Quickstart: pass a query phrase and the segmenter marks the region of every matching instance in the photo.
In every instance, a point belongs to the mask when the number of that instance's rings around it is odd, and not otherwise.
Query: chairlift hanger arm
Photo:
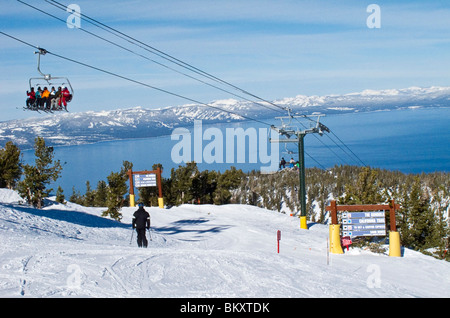
[[[39,73],[44,77],[42,78],[31,78],[29,81],[30,87],[31,89],[32,85],[31,81],[34,80],[44,80],[50,85],[52,85],[51,81],[54,80],[64,80],[64,82],[60,84],[63,85],[67,84],[70,88],[70,91],[73,96],[74,92],[74,91],[72,86],[68,78],[62,77],[53,77],[49,74],[45,74],[40,70],[41,55],[45,55],[49,53],[46,49],[38,47],[38,51],[34,51],[36,52],[34,53],[38,55],[38,62],[37,69]]]
[[[37,54],[38,54],[38,62],[37,69],[40,74],[47,80],[51,80],[52,78],[50,74],[45,74],[41,71],[40,66],[40,59],[41,55],[44,55],[48,53],[48,51],[42,48],[38,48],[38,51],[34,53]]]

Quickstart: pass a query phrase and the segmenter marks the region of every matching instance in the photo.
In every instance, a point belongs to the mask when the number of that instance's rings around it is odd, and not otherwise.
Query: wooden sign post
[[[127,173],[129,177],[130,186],[129,190],[130,198],[130,207],[135,207],[135,200],[134,187],[150,187],[157,186],[159,191],[158,198],[158,205],[160,208],[164,208],[164,205],[162,191],[161,172],[161,168],[158,167],[157,170],[149,171],[133,171],[130,169]],[[135,180],[133,180],[133,176],[135,176]]]
[[[326,206],[326,211],[331,211],[330,240],[330,252],[337,254],[341,254],[343,253],[340,240],[340,231],[339,233],[340,224],[338,224],[337,213],[339,211],[355,212],[356,211],[383,211],[390,210],[390,221],[389,244],[389,256],[400,257],[401,255],[400,237],[396,227],[395,211],[401,207],[392,200],[389,204],[385,205],[336,205],[336,201],[331,201],[330,206]],[[360,234],[364,236],[380,234],[378,233],[370,233],[371,231],[361,228]],[[378,221],[376,224],[383,223]],[[370,215],[367,217],[374,217]]]

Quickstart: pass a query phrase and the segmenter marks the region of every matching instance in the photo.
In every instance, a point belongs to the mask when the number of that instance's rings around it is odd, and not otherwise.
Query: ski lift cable
[[[147,87],[165,93],[199,104],[224,112],[231,114],[272,127],[272,125],[257,119],[251,118],[247,116],[238,114],[227,110],[222,109],[218,107],[207,104],[185,96],[162,89],[158,88],[142,82],[102,69],[67,57],[62,56],[58,54],[46,50],[46,53],[65,60],[70,62],[84,66],[125,80]],[[41,48],[4,32],[0,30],[0,34],[1,34],[35,49],[40,50]],[[305,151],[308,157],[309,157],[325,170],[325,167],[321,164],[314,158],[310,154]]]
[[[249,92],[246,90],[232,84],[215,76],[196,67],[160,50],[141,41],[105,24],[82,13],[80,13],[80,18],[110,33],[131,43],[160,57],[198,74],[216,82],[229,86],[243,93],[265,102],[278,108],[285,111],[288,111],[289,107],[283,107]],[[54,0],[43,0],[50,4],[51,4],[60,9],[66,11],[66,6]]]
[[[327,127],[326,127],[328,132],[330,133],[339,140],[342,145],[350,151],[352,155],[351,155],[327,134],[326,135],[334,144],[340,148],[340,149],[357,163],[358,163],[358,161],[364,166],[366,166],[366,164],[348,147],[332,130]],[[335,152],[334,152],[332,148],[328,146],[320,139],[315,135],[313,136],[318,140],[331,151],[340,159],[344,162],[347,162]],[[315,122],[314,120],[304,115],[302,116],[309,120]],[[292,117],[295,118],[303,127],[307,128],[297,119],[299,118]]]
[[[327,134],[325,135],[337,146],[346,154],[357,163],[361,163],[364,167],[366,164],[348,147],[332,130],[327,127],[330,133],[339,140],[340,143],[352,153],[350,154],[342,147]],[[348,162],[338,155],[332,148],[327,145],[318,137],[314,134],[313,135],[314,137],[338,157],[343,163]],[[302,123],[296,117],[292,116],[290,117],[293,118],[306,129],[307,127]],[[302,116],[310,121],[315,122],[314,120],[305,115]]]
[[[331,129],[330,131],[333,135],[334,136],[351,152],[359,161],[363,166],[367,166],[351,149],[335,134]]]
[[[321,164],[307,152],[305,151],[303,152],[311,159],[315,162],[324,170],[326,170],[326,168]]]
[[[324,143],[322,139],[317,136],[316,134],[312,134],[314,138],[315,138],[324,146],[329,149],[330,153],[331,152],[344,163],[348,162],[345,160],[328,145]],[[297,117],[293,116],[290,117],[294,119],[305,129],[309,128],[305,126]],[[316,121],[304,115],[303,116],[303,117],[315,123]]]
[[[358,164],[359,164],[358,159],[359,158],[355,155],[352,156],[349,152],[348,152],[332,138],[327,134],[326,136],[340,149],[351,159],[353,160]]]
[[[122,32],[103,23],[84,14],[80,13],[80,18],[89,23],[118,37],[126,41],[160,57],[207,78],[216,82],[227,85],[244,93],[288,112],[290,116],[290,108],[277,105],[245,90],[234,85],[181,60],[158,49],[134,38]],[[208,83],[176,70],[126,48],[83,29],[86,32],[94,36],[126,50],[149,60],[157,64],[167,68],[208,85],[236,96],[257,104],[274,111],[265,105],[252,101]],[[64,11],[68,10],[65,5],[54,0],[44,0],[48,3]],[[363,161],[333,132],[331,133],[342,143],[344,147],[348,149],[358,161],[365,165]],[[319,141],[327,147],[338,157],[343,160],[340,156],[335,153],[332,149],[315,136]],[[346,153],[349,154],[345,150],[336,143],[334,143]],[[34,8],[40,11],[51,16],[53,16],[37,8]],[[313,121],[306,116],[303,116],[308,120]],[[22,3],[22,1],[16,0]],[[62,20],[56,17],[58,20]]]
[[[354,158],[339,145],[327,134],[326,135],[329,139],[333,141],[339,148],[351,158],[357,162],[359,161],[363,166],[367,166],[366,165],[349,147],[332,131],[327,127],[326,127],[330,133],[332,133],[342,144],[345,147],[353,154]],[[303,117],[313,122],[315,122],[314,120],[305,115],[303,115]],[[306,128],[298,119],[298,118],[291,116],[291,117],[296,119],[304,128]],[[336,154],[340,159],[344,161],[343,159],[338,156],[331,148],[327,146],[332,152]],[[320,139],[315,135],[314,135],[316,138],[317,139],[320,141]],[[326,146],[322,141],[321,140],[322,144],[324,144]],[[357,160],[354,159],[356,158]]]
[[[321,138],[320,138],[315,134],[312,135],[320,142],[320,143],[326,147],[338,158],[344,163],[350,164],[349,163],[349,162],[343,158],[328,145],[323,142]],[[352,152],[354,157],[352,157],[348,152],[347,153],[343,147],[342,147],[327,134],[325,134],[334,144],[352,159],[357,163],[359,158]],[[362,163],[361,159],[360,162]],[[363,165],[365,166],[364,162]],[[337,136],[336,137],[339,139]]]
[[[253,101],[247,98],[224,89],[212,84],[190,75],[175,69],[139,53],[138,53],[115,42],[107,39],[92,32],[80,27],[79,29],[84,32],[113,45],[131,53],[147,60],[160,66],[192,79],[209,86],[237,97],[248,101],[261,106],[270,110],[279,112],[284,113],[280,110],[271,108],[263,104]],[[65,24],[67,23],[67,21],[47,12],[20,0],[16,0],[19,2],[33,9],[51,17]]]
[[[196,100],[170,91],[153,86],[131,78],[109,71],[75,60],[52,52],[48,51],[46,53],[61,59],[83,66],[106,74],[126,80],[158,91],[177,97],[208,107],[237,116],[242,118],[260,123],[268,126],[272,125],[260,120],[256,119],[227,110],[205,103]],[[24,44],[31,47],[39,50],[40,48],[36,46],[18,38],[8,34],[0,30],[0,34],[4,35],[8,37]]]

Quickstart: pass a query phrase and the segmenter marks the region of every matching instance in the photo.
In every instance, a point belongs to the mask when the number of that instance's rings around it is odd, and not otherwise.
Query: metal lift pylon
[[[271,126],[273,130],[277,131],[279,135],[286,138],[278,139],[269,139],[270,142],[285,143],[298,143],[299,166],[299,184],[300,182],[299,200],[301,208],[300,219],[300,229],[308,229],[306,211],[306,196],[305,173],[304,146],[304,138],[307,134],[318,133],[321,137],[324,131],[329,133],[330,132],[328,128],[320,122],[320,117],[325,116],[321,114],[309,116],[304,115],[298,116],[292,116],[289,111],[289,116],[283,117],[275,117],[281,120],[281,127]],[[292,119],[297,119],[300,118],[308,118],[310,122],[315,122],[315,126],[300,131],[297,127],[292,126]],[[309,118],[311,117],[317,117],[317,122]]]

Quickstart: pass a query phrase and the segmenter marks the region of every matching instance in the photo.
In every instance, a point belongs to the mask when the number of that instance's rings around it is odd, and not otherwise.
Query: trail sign
[[[156,174],[152,174],[135,174],[134,177],[134,183],[135,187],[139,188],[142,187],[156,187],[157,185],[157,178]]]
[[[335,200],[330,202],[330,206],[326,206],[326,211],[330,211],[331,216],[330,233],[330,252],[338,254],[342,254],[343,253],[338,234],[339,232],[335,229],[341,227],[338,223],[338,212],[347,212],[345,220],[347,220],[347,224],[343,224],[343,235],[354,236],[386,236],[386,228],[384,215],[385,211],[389,211],[389,221],[390,225],[389,240],[389,256],[400,257],[401,255],[400,237],[396,225],[396,210],[400,209],[400,205],[391,200],[389,204],[348,205],[337,205]],[[374,220],[379,223],[370,223],[366,220],[355,221],[359,215],[359,219],[366,218]],[[365,214],[369,211],[375,214]],[[352,235],[347,235],[349,231]],[[354,214],[348,212],[357,212]],[[380,219],[384,220],[382,223]]]
[[[130,168],[127,173],[129,178],[130,188],[129,186],[130,200],[130,207],[135,207],[135,200],[134,187],[140,188],[145,187],[158,187],[158,204],[160,208],[164,208],[164,204],[163,200],[161,175],[162,171],[159,166],[156,170],[148,171],[137,171],[133,172]]]
[[[343,232],[343,236],[355,237],[360,236],[385,236],[386,234],[385,214],[384,211],[374,211],[372,212],[343,212],[342,215]]]

